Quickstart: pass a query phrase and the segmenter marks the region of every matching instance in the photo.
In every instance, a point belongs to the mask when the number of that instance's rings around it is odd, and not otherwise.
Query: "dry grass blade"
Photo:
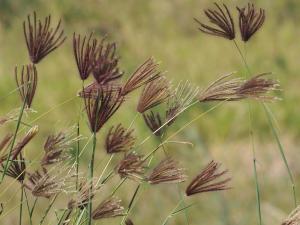
[[[124,157],[115,168],[115,171],[119,174],[121,178],[130,178],[134,180],[143,180],[143,176],[145,172],[145,168],[146,168],[144,165],[145,162],[142,155],[139,155],[134,152],[133,152],[124,156]]]
[[[212,10],[210,9],[204,10],[205,14],[213,25],[214,26],[207,25],[196,19],[194,20],[200,25],[199,30],[207,34],[208,34],[225,38],[231,40],[235,39],[235,29],[234,24],[231,13],[230,12],[225,4],[223,4],[224,8],[223,10],[216,2],[215,5],[217,9],[216,10]]]
[[[109,131],[106,137],[105,142],[105,148],[107,153],[110,154],[122,152],[126,152],[132,149],[134,146],[136,138],[132,135],[133,131],[133,129],[128,131],[120,124],[119,123],[116,127],[112,126]]]
[[[99,88],[96,96],[93,95],[95,95],[93,91],[85,97],[84,98],[85,108],[89,122],[91,132],[96,133],[100,130],[100,129],[111,117],[119,108],[123,102],[124,101],[124,97],[120,94],[120,89],[118,90],[117,91],[110,87],[106,88]]]
[[[246,42],[263,26],[265,19],[265,10],[263,9],[259,9],[259,11],[256,10],[254,4],[248,3],[248,6],[246,7],[241,8],[237,7],[237,9],[239,13],[239,25],[241,36],[243,41]]]
[[[37,84],[38,79],[37,70],[35,66],[36,65],[30,64],[31,65],[22,66],[21,73],[19,74],[16,66],[15,69],[15,78],[16,82],[21,98],[21,100],[26,102],[26,106],[30,109],[32,102],[35,95]]]
[[[149,177],[147,179],[150,184],[172,183],[178,183],[183,182],[186,180],[186,176],[184,172],[184,169],[178,166],[178,162],[174,160],[171,158],[167,158],[163,160],[153,169],[153,170]]]
[[[126,95],[136,89],[150,82],[151,82],[160,77],[161,72],[157,70],[158,65],[159,64],[155,62],[153,58],[148,58],[143,64],[139,66],[136,70],[126,82],[122,89],[122,95]]]
[[[165,77],[161,77],[160,79],[157,79],[147,84],[144,89],[140,97],[137,109],[138,112],[143,113],[148,110],[164,102],[168,99],[170,95],[169,84]]]
[[[106,84],[117,79],[121,78],[123,74],[124,73],[120,71],[118,67],[119,62],[119,58],[116,54],[116,44],[114,43],[106,43],[104,38],[99,45],[97,51],[94,61],[93,68],[93,74],[96,81],[100,84]]]
[[[95,220],[106,218],[110,218],[114,217],[123,216],[124,214],[123,212],[124,208],[121,204],[121,200],[115,197],[113,197],[104,201],[94,210],[92,214],[92,218]]]
[[[148,112],[150,113],[143,113],[143,117],[145,122],[147,126],[152,132],[154,134],[159,137],[161,137],[163,134],[163,128],[162,130],[163,121],[159,113],[155,113],[152,111]]]
[[[218,170],[221,164],[217,163],[218,162],[211,161],[201,172],[200,174],[195,177],[186,189],[186,192],[187,196],[188,196],[200,193],[216,191],[225,190],[226,190],[230,188],[226,185],[231,179],[232,178],[221,179],[220,181],[216,181],[228,172],[226,170],[219,172],[218,171]]]
[[[63,44],[66,39],[63,29],[61,29],[61,20],[54,30],[51,26],[51,15],[47,16],[43,23],[41,20],[37,20],[36,13],[35,11],[33,14],[33,21],[31,21],[31,17],[29,14],[27,18],[27,24],[25,20],[23,24],[24,34],[28,50],[32,63],[36,64],[39,62],[47,55]]]
[[[92,71],[95,58],[97,51],[97,47],[98,43],[96,39],[92,39],[93,33],[90,34],[88,38],[85,35],[81,41],[81,36],[79,35],[76,36],[74,32],[73,37],[73,47],[74,55],[79,73],[81,80],[86,80],[89,76]]]

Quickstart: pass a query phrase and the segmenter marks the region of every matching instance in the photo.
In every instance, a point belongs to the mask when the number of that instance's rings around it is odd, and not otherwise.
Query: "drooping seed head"
[[[16,156],[15,160],[12,161],[5,174],[6,175],[20,182],[20,183],[24,183],[23,182],[25,178],[25,174],[26,167],[25,160],[22,155],[21,151],[20,154]],[[2,169],[2,173],[4,172],[5,166],[2,164],[1,163]]]
[[[151,131],[153,134],[159,137],[161,137],[163,134],[163,121],[159,113],[155,113],[152,111],[143,113],[143,117],[145,122],[147,126]]]
[[[178,166],[178,162],[169,157],[160,162],[153,170],[149,177],[147,179],[150,184],[172,183],[180,183],[185,181],[186,180],[186,176],[184,172],[184,169]]]
[[[169,88],[169,84],[165,77],[161,77],[161,78],[153,80],[145,86],[143,91],[140,97],[137,109],[138,112],[143,113],[148,110],[164,102],[169,98],[170,94]]]
[[[111,218],[121,216],[125,215],[124,214],[124,208],[121,204],[121,200],[116,197],[112,197],[104,201],[98,205],[94,211],[92,212],[92,216],[93,220],[95,220],[107,218]]]
[[[44,145],[44,150],[45,152],[43,157],[41,161],[41,165],[45,166],[64,161],[66,161],[72,158],[72,151],[74,143],[78,141],[81,137],[76,134],[75,127],[73,127],[65,131],[62,131],[57,134],[49,135]]]
[[[61,29],[61,19],[55,29],[51,25],[51,15],[47,16],[43,23],[39,18],[37,21],[36,12],[33,12],[33,22],[30,15],[28,15],[27,20],[27,24],[25,20],[23,23],[24,34],[29,54],[32,63],[36,64],[40,62],[43,58],[63,44],[66,39],[63,29]]]
[[[94,93],[92,90],[91,93],[84,97],[85,108],[89,122],[91,132],[96,133],[100,130],[100,129],[113,115],[119,108],[123,102],[124,101],[124,97],[120,94],[120,89],[116,90],[110,87],[102,88],[102,87],[98,89],[97,93]]]
[[[79,73],[81,80],[86,80],[89,76],[93,69],[94,62],[98,48],[98,43],[96,39],[92,38],[93,34],[92,32],[88,37],[84,36],[81,41],[81,36],[74,33],[73,36],[73,47],[74,55]]]
[[[200,174],[195,177],[189,185],[186,190],[186,195],[189,196],[200,193],[217,191],[226,190],[230,188],[227,185],[231,178],[227,178],[221,179],[227,172],[227,170],[222,171],[218,173],[218,170],[221,164],[217,163],[218,162],[211,161],[200,173]]]
[[[247,7],[239,8],[238,6],[237,9],[239,13],[239,26],[242,39],[245,42],[249,41],[250,38],[263,26],[265,19],[265,10],[263,9],[259,9],[259,11],[256,10],[254,4],[248,3]]]
[[[168,126],[170,126],[176,119],[181,112],[187,107],[188,107],[197,95],[199,91],[199,87],[194,87],[190,82],[186,81],[187,82],[181,82],[179,83],[170,97],[167,102],[166,119],[167,122],[168,120]]]
[[[135,180],[142,180],[145,172],[145,168],[146,168],[144,164],[145,162],[142,155],[139,155],[134,152],[126,155],[124,157],[115,168],[115,171],[119,174],[121,178],[125,178],[126,177]]]
[[[22,66],[21,73],[18,73],[17,65],[15,68],[15,78],[18,90],[19,90],[20,96],[22,101],[25,102],[26,106],[29,108],[31,107],[33,99],[35,95],[37,84],[38,79],[37,70],[34,64],[30,64],[28,65]]]
[[[110,154],[122,152],[126,152],[132,149],[134,145],[136,138],[132,135],[133,131],[133,129],[131,130],[127,130],[120,124],[119,123],[116,127],[112,126],[109,131],[106,137],[105,142],[105,148],[107,153]]]
[[[231,13],[230,12],[228,8],[224,3],[223,5],[224,9],[223,9],[216,3],[214,3],[217,9],[215,10],[210,9],[204,10],[205,15],[207,16],[209,20],[212,24],[212,26],[204,24],[202,22],[195,18],[195,20],[198,24],[200,27],[198,29],[204,33],[215,36],[222,37],[226,39],[232,40],[235,39],[235,28]]]
[[[119,69],[119,58],[116,54],[116,44],[114,43],[106,43],[105,38],[104,38],[99,45],[97,51],[94,61],[93,68],[93,74],[96,81],[100,84],[106,84],[110,82],[118,79],[122,77],[123,73]]]
[[[122,89],[122,95],[126,95],[131,92],[140,87],[159,78],[161,74],[161,73],[158,69],[158,65],[153,58],[148,58],[143,64],[139,66],[136,70],[126,82]]]

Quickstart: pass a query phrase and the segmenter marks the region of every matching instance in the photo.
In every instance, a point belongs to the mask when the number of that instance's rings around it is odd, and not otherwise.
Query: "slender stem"
[[[112,192],[110,196],[113,196],[122,185],[127,179],[128,178],[123,178],[119,183],[117,186]]]
[[[273,124],[273,122],[271,118],[272,116],[271,112],[268,106],[264,103],[263,102],[263,106],[267,116],[270,127],[271,127],[272,133],[275,139],[278,146],[278,149],[283,160],[289,176],[290,181],[292,186],[292,189],[294,204],[295,209],[297,206],[297,201],[294,178],[289,166],[288,162],[285,155],[283,146],[281,143],[280,139],[276,130]]]
[[[91,225],[92,223],[92,199],[93,185],[93,181],[94,165],[94,161],[96,145],[97,140],[96,138],[96,134],[94,131],[93,136],[92,153],[91,160],[89,165],[90,173],[90,183],[91,183],[89,191],[89,196],[88,213],[88,224]]]
[[[38,198],[36,197],[33,205],[30,211],[30,219],[31,219],[36,205]]]
[[[10,159],[13,149],[16,139],[17,135],[21,122],[24,111],[26,104],[26,97],[21,108],[18,119],[16,127],[13,138],[7,158],[3,172],[1,177],[0,184],[1,184],[11,163]]]
[[[58,196],[58,194],[56,194],[53,198],[51,202],[48,206],[40,222],[40,225],[42,225],[45,219],[54,203]]]
[[[23,224],[22,223],[22,215],[23,201],[23,194],[24,196],[23,186],[21,186],[21,190],[20,205],[19,220],[19,225]]]
[[[28,211],[30,221],[30,225],[32,225],[32,218],[30,212],[31,211],[30,208],[27,195],[25,188],[23,191],[24,191],[25,199],[26,199],[26,203]]]
[[[79,174],[78,176],[79,172],[79,160],[80,146],[80,142],[79,138],[77,138],[77,142],[76,157],[76,190],[78,190],[78,178]],[[80,133],[80,126],[79,121],[78,119],[77,128],[77,137],[79,137]]]

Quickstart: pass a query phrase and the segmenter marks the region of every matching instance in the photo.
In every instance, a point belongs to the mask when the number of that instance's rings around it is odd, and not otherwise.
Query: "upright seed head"
[[[17,66],[15,68],[15,78],[16,82],[20,95],[22,101],[25,102],[26,106],[30,109],[32,102],[35,95],[37,84],[38,79],[37,70],[34,64],[28,64],[30,65],[22,66],[21,73],[18,73]]]
[[[118,79],[122,77],[123,73],[123,72],[120,71],[118,66],[119,62],[119,58],[116,54],[116,44],[114,43],[106,43],[105,38],[104,38],[99,45],[97,51],[94,61],[93,68],[93,74],[96,81],[100,84],[106,84],[110,82]]]
[[[54,30],[51,26],[51,15],[45,18],[44,22],[37,20],[36,15],[36,11],[33,14],[33,21],[31,21],[31,17],[29,14],[27,18],[27,24],[25,20],[23,23],[24,34],[29,54],[32,63],[36,64],[40,62],[44,57],[59,47],[67,39],[62,28],[61,30],[61,19],[58,24]]]
[[[215,10],[210,9],[204,10],[205,15],[207,16],[209,20],[213,25],[214,26],[207,25],[195,18],[195,21],[200,25],[199,30],[207,34],[220,37],[231,40],[235,39],[235,28],[231,13],[230,12],[228,8],[225,4],[223,4],[224,8],[223,10],[216,2],[215,5],[217,9]]]
[[[133,129],[128,131],[120,124],[119,123],[116,127],[112,126],[109,131],[106,137],[105,142],[105,148],[107,153],[110,154],[122,152],[126,152],[132,149],[134,145],[136,138],[132,135],[133,131]]]
[[[241,36],[243,41],[246,42],[263,26],[265,19],[265,10],[263,9],[259,9],[259,11],[256,10],[254,4],[248,3],[247,7],[239,8],[238,6],[237,9],[239,13],[239,25]]]
[[[155,113],[152,111],[148,112],[150,113],[145,112],[144,114],[143,112],[143,117],[145,122],[147,126],[152,132],[155,135],[159,137],[161,137],[163,134],[163,121],[159,113]]]
[[[160,77],[161,72],[157,71],[158,63],[155,62],[153,58],[148,58],[143,64],[139,66],[136,70],[126,82],[122,89],[122,95],[126,95],[131,92],[140,87],[150,82],[151,82]]]
[[[73,36],[73,47],[74,55],[79,73],[81,80],[86,80],[89,76],[93,69],[93,66],[97,51],[98,47],[98,43],[96,39],[92,39],[93,33],[91,33],[88,37],[88,39],[85,35],[81,41],[81,36],[74,33]]]
[[[207,192],[226,190],[230,188],[226,184],[231,180],[231,178],[221,179],[220,181],[216,181],[228,172],[226,170],[219,172],[218,171],[218,170],[221,164],[217,163],[218,162],[211,161],[200,173],[200,174],[195,177],[189,185],[186,190],[186,195],[188,196],[200,193]]]
[[[169,157],[160,162],[153,170],[149,177],[147,179],[150,184],[172,183],[180,183],[185,181],[186,180],[186,176],[184,172],[184,169],[178,166],[178,162]]]
[[[106,218],[110,218],[114,217],[123,216],[124,214],[123,209],[124,211],[124,208],[121,204],[121,200],[115,197],[113,197],[104,201],[99,205],[97,207],[92,213],[92,218],[95,220]]]
[[[100,129],[113,115],[119,108],[123,102],[124,101],[124,97],[120,94],[120,89],[116,90],[110,87],[106,88],[102,88],[98,89],[97,93],[91,92],[86,96],[84,98],[85,108],[89,122],[91,132],[96,133],[100,130]]]
[[[167,81],[165,77],[162,77],[153,81],[152,81],[146,85],[140,97],[137,109],[138,112],[143,113],[148,110],[166,101],[170,95],[169,87],[169,83]]]

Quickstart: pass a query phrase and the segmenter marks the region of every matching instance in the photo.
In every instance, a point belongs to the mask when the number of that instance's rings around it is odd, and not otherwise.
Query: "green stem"
[[[1,178],[0,183],[1,184],[11,163],[10,159],[13,149],[16,139],[18,131],[19,130],[22,118],[26,104],[26,99],[25,99],[21,108],[17,122],[16,128],[14,134],[12,142],[10,146],[10,148],[5,165]]]
[[[23,186],[21,186],[21,190],[20,205],[19,220],[19,225],[23,224],[22,223],[22,215],[23,201],[23,194],[24,196]]]
[[[297,201],[294,178],[289,166],[288,162],[285,155],[283,145],[282,145],[277,132],[273,124],[271,111],[270,110],[268,106],[264,103],[263,102],[263,106],[267,116],[270,127],[271,127],[272,133],[276,141],[278,148],[279,151],[288,173],[289,177],[292,187],[292,191],[294,203],[294,206],[296,209],[297,205]]]
[[[28,211],[30,221],[30,225],[32,225],[32,218],[30,212],[31,212],[28,200],[27,194],[25,189],[22,191],[24,191],[25,199],[26,199],[26,203]]]
[[[80,141],[78,137],[79,137],[80,133],[80,126],[79,121],[78,119],[77,128],[77,142],[76,157],[76,190],[78,190],[78,182],[79,166],[79,161],[80,145]]]
[[[57,198],[58,194],[56,194],[53,198],[51,202],[47,208],[40,222],[40,225],[42,225],[45,219],[54,203]]]
[[[90,171],[90,183],[91,183],[89,191],[89,196],[88,213],[88,224],[91,225],[92,223],[92,199],[93,185],[93,181],[94,165],[94,161],[96,145],[97,140],[96,137],[96,133],[93,133],[93,137],[92,152],[91,160],[89,165]]]

